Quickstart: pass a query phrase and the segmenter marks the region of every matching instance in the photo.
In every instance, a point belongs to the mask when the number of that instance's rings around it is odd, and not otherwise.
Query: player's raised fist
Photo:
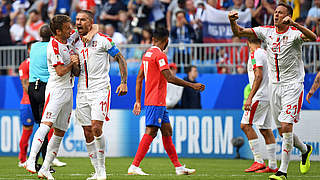
[[[194,82],[193,87],[194,90],[203,91],[205,89],[205,85],[204,85],[200,83],[195,83]]]
[[[293,25],[294,23],[294,21],[288,16],[287,16],[283,19],[282,23],[283,21],[283,24],[289,25]]]
[[[136,102],[134,105],[133,113],[136,115],[139,115],[141,111],[141,103]]]
[[[232,21],[236,21],[239,17],[238,12],[236,11],[230,11],[228,15],[229,20]]]

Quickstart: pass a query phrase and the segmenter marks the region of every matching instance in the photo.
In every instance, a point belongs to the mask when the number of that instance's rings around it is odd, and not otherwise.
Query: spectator
[[[261,5],[256,8],[255,5],[255,1],[253,0],[246,0],[245,3],[245,7],[250,9],[252,17],[251,22],[251,26],[254,27],[258,26],[263,24],[263,23],[258,17],[259,14],[262,13],[263,6]]]
[[[231,11],[241,11],[245,9],[245,7],[243,3],[243,0],[233,0],[233,6],[231,6],[226,10]]]
[[[197,16],[197,9],[195,5],[193,0],[186,0],[186,8],[187,16],[189,17],[190,23],[190,24],[193,28],[195,32],[196,38],[195,36],[195,41],[199,43],[203,42],[202,41],[202,38],[200,26],[201,26],[200,18],[198,17]]]
[[[171,31],[171,27],[175,25],[176,23],[176,13],[179,11],[185,11],[185,4],[186,6],[185,0],[172,0],[167,10],[166,17],[167,28],[169,32]]]
[[[91,11],[94,15],[96,11],[96,5],[95,0],[73,0],[72,3],[72,11],[71,16],[72,22],[75,22],[76,16],[77,13],[81,10],[86,10]]]
[[[182,96],[183,88],[182,86],[178,86],[174,84],[170,83],[167,83],[167,90],[166,103],[167,109],[174,109],[179,108],[178,106],[178,102],[179,102]],[[175,63],[171,63],[170,62],[169,67],[173,75],[176,76],[177,68],[176,64]]]
[[[8,14],[6,14],[2,13],[3,8],[1,8],[0,11],[0,38],[1,36],[0,46],[2,46],[11,45],[12,43],[10,33],[10,18]],[[1,58],[2,60],[4,59],[2,58]]]
[[[229,72],[228,63],[227,65],[228,61],[228,53],[227,55],[225,47],[221,47],[218,52],[218,59],[217,66],[217,70],[219,74],[227,74],[231,72]]]
[[[36,10],[34,10],[30,12],[29,17],[26,24],[25,31],[25,35],[23,41],[24,44],[28,43],[28,42],[36,40],[39,41],[40,39],[39,31],[40,27],[45,23],[41,20],[41,17],[38,11]]]
[[[119,23],[118,21],[119,33],[120,33],[126,37],[127,38],[127,42],[130,43],[132,41],[133,37],[132,31],[131,28],[131,24],[128,18],[128,13],[125,11],[121,10],[119,13]]]
[[[107,24],[106,26],[105,24],[105,33],[112,38],[113,42],[117,45],[125,44],[127,43],[127,39],[120,33],[115,31],[115,29],[111,24]]]
[[[23,13],[19,13],[19,15],[17,17],[16,23],[11,26],[10,31],[12,41],[16,44],[22,44],[23,36],[24,36],[25,26],[26,21],[25,16]]]
[[[292,19],[294,21],[298,18],[300,17],[300,8],[301,4],[305,3],[305,0],[280,0],[281,3],[281,1],[288,4],[293,8],[293,12]]]
[[[233,47],[227,48],[227,53],[229,56],[227,63],[227,64],[231,66],[235,66],[238,70],[239,67],[239,72],[244,72],[240,70],[240,68],[244,68],[249,56],[249,51],[247,46],[239,47],[240,46],[237,46]],[[236,36],[232,36],[232,43],[241,43],[241,39],[240,38]]]
[[[201,97],[200,92],[188,87],[185,87],[183,90],[181,102],[181,108],[184,109],[201,109]],[[192,65],[193,66],[189,66],[186,70],[187,76],[183,79],[189,82],[196,83],[196,79],[198,76],[198,74],[197,67]]]
[[[314,0],[314,5],[308,12],[307,18],[305,23],[307,24],[305,25],[314,31],[315,31],[316,24],[320,21],[320,0]]]
[[[195,33],[192,27],[187,21],[185,17],[185,11],[178,11],[176,14],[176,22],[175,26],[173,26],[170,34],[171,36],[172,43],[190,44],[194,41],[195,37]],[[179,61],[183,61],[183,64],[185,64],[189,65],[191,62],[191,49],[189,48],[179,47],[179,49],[175,47],[174,53],[174,57],[173,61],[180,64],[181,62]]]
[[[118,32],[118,28],[119,14],[120,10],[125,10],[126,12],[126,7],[122,2],[121,0],[109,0],[103,5],[100,17],[101,23],[105,24],[104,25],[108,24],[112,24]]]

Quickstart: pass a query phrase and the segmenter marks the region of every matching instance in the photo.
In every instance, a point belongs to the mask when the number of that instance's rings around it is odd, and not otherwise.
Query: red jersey
[[[161,51],[161,49],[155,46],[153,46],[147,50],[142,59],[142,63],[140,68],[143,68],[143,70],[145,78],[145,105],[148,106],[166,106],[167,83],[167,81],[163,75],[161,73],[162,70],[169,69],[167,58],[166,54]]]
[[[19,75],[21,80],[24,79],[29,80],[29,70],[30,58],[28,58],[22,62],[19,67]],[[20,103],[23,104],[30,104],[30,102],[29,97],[27,92],[23,91],[23,96]]]

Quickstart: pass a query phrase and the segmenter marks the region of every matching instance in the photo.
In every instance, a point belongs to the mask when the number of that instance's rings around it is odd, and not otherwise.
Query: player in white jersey
[[[267,54],[265,50],[261,48],[261,40],[254,38],[248,38],[248,44],[250,51],[250,56],[247,67],[249,80],[251,87],[251,91],[244,105],[245,112],[244,112],[241,123],[241,128],[244,132],[248,138],[250,147],[254,157],[254,162],[251,167],[245,170],[245,172],[253,172],[262,173],[277,172],[276,149],[275,138],[271,129],[272,118],[270,108],[269,95],[268,91],[269,81],[267,63]],[[269,162],[269,166],[266,167],[264,162],[259,151],[259,142],[258,137],[255,131],[252,126],[254,123],[263,136],[265,140],[268,156]]]
[[[125,60],[118,48],[115,45],[111,38],[98,32],[93,38],[90,43],[84,43],[78,38],[73,43],[77,53],[79,54],[81,72],[79,77],[77,97],[76,118],[79,123],[83,128],[86,140],[87,150],[92,164],[95,170],[95,174],[87,179],[97,179],[102,180],[106,179],[105,160],[105,138],[102,130],[104,121],[109,121],[110,102],[111,90],[109,74],[110,62],[110,58],[113,57],[119,64],[121,76],[121,83],[117,89],[120,96],[127,94],[127,65]],[[87,34],[93,22],[93,14],[89,11],[83,10],[78,13],[76,19],[76,25],[79,35],[83,36]]]
[[[294,145],[302,152],[302,160],[300,163],[300,171],[304,174],[309,170],[310,166],[309,157],[312,151],[312,146],[303,144],[293,132],[293,123],[298,121],[303,98],[303,82],[304,76],[303,63],[301,58],[302,44],[305,41],[316,41],[316,35],[311,31],[305,27],[295,22],[291,19],[293,11],[290,5],[283,3],[279,3],[274,13],[274,26],[247,28],[240,27],[236,22],[239,17],[237,12],[232,11],[228,14],[233,33],[237,36],[257,37],[265,42],[267,46],[269,76],[271,80],[270,96],[271,108],[272,114],[278,127],[279,131],[283,138],[281,164],[277,173],[269,177],[269,179],[287,179],[287,170],[291,151]]]
[[[46,101],[40,127],[38,129],[34,137],[29,158],[27,162],[26,168],[30,173],[35,173],[34,160],[42,144],[44,138],[52,126],[54,127],[54,133],[48,145],[45,160],[41,168],[38,173],[38,177],[50,179],[54,179],[49,171],[49,167],[58,152],[61,141],[68,127],[70,117],[72,109],[73,94],[72,89],[74,80],[73,75],[79,75],[80,71],[79,66],[79,59],[77,55],[75,55],[68,38],[70,37],[72,30],[71,20],[68,16],[62,15],[56,15],[50,22],[50,28],[54,35],[50,40],[47,49],[47,54],[48,68],[50,75],[46,88]]]

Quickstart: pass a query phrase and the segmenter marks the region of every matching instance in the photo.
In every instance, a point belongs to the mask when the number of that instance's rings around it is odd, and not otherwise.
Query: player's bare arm
[[[144,73],[143,68],[140,68],[140,69],[137,76],[136,83],[136,101],[134,105],[133,113],[136,115],[139,115],[141,111],[141,97],[142,89],[142,85],[144,78]]]
[[[71,55],[70,57],[72,62],[74,62],[73,65],[72,70],[72,74],[78,77],[79,77],[80,73],[80,68],[79,57],[76,53],[75,55]]]
[[[55,70],[58,76],[63,76],[72,70],[72,69],[74,62],[71,61],[68,65],[57,65],[55,68]]]
[[[161,71],[161,72],[164,76],[168,82],[176,85],[186,87],[190,87],[194,89],[194,90],[203,91],[205,89],[205,85],[204,85],[200,83],[191,83],[178,78],[173,75],[169,69],[165,69]]]
[[[23,89],[24,92],[28,93],[29,80],[27,79],[21,79],[21,82]]]
[[[249,28],[244,28],[238,25],[236,21],[239,17],[238,12],[232,11],[230,11],[228,15],[228,16],[233,33],[235,36],[244,37],[254,37],[255,35],[253,31]]]
[[[313,84],[311,88],[306,97],[307,102],[310,103],[310,99],[318,88],[320,87],[320,72],[318,72],[315,79]]]
[[[127,94],[127,77],[128,73],[127,68],[127,64],[125,59],[121,53],[120,51],[114,58],[117,62],[118,62],[121,76],[121,83],[118,87],[116,91],[117,94],[118,92],[118,96],[122,96]]]
[[[262,81],[263,77],[263,67],[256,67],[254,70],[254,77],[255,75],[254,81],[252,85],[252,90],[250,92],[245,104],[244,103],[244,108],[246,111],[250,111],[251,109],[252,100],[254,96],[258,90]]]
[[[93,24],[91,30],[86,34],[88,35],[83,36],[82,39],[83,42],[86,43],[90,42],[96,33],[97,34],[99,32],[99,28],[98,24]]]
[[[294,22],[289,16],[287,16],[283,19],[283,23],[286,24],[293,26],[303,33],[302,35],[302,39],[305,41],[316,41],[317,37],[315,33],[314,33],[310,30],[307,28],[303,26],[298,23]]]

